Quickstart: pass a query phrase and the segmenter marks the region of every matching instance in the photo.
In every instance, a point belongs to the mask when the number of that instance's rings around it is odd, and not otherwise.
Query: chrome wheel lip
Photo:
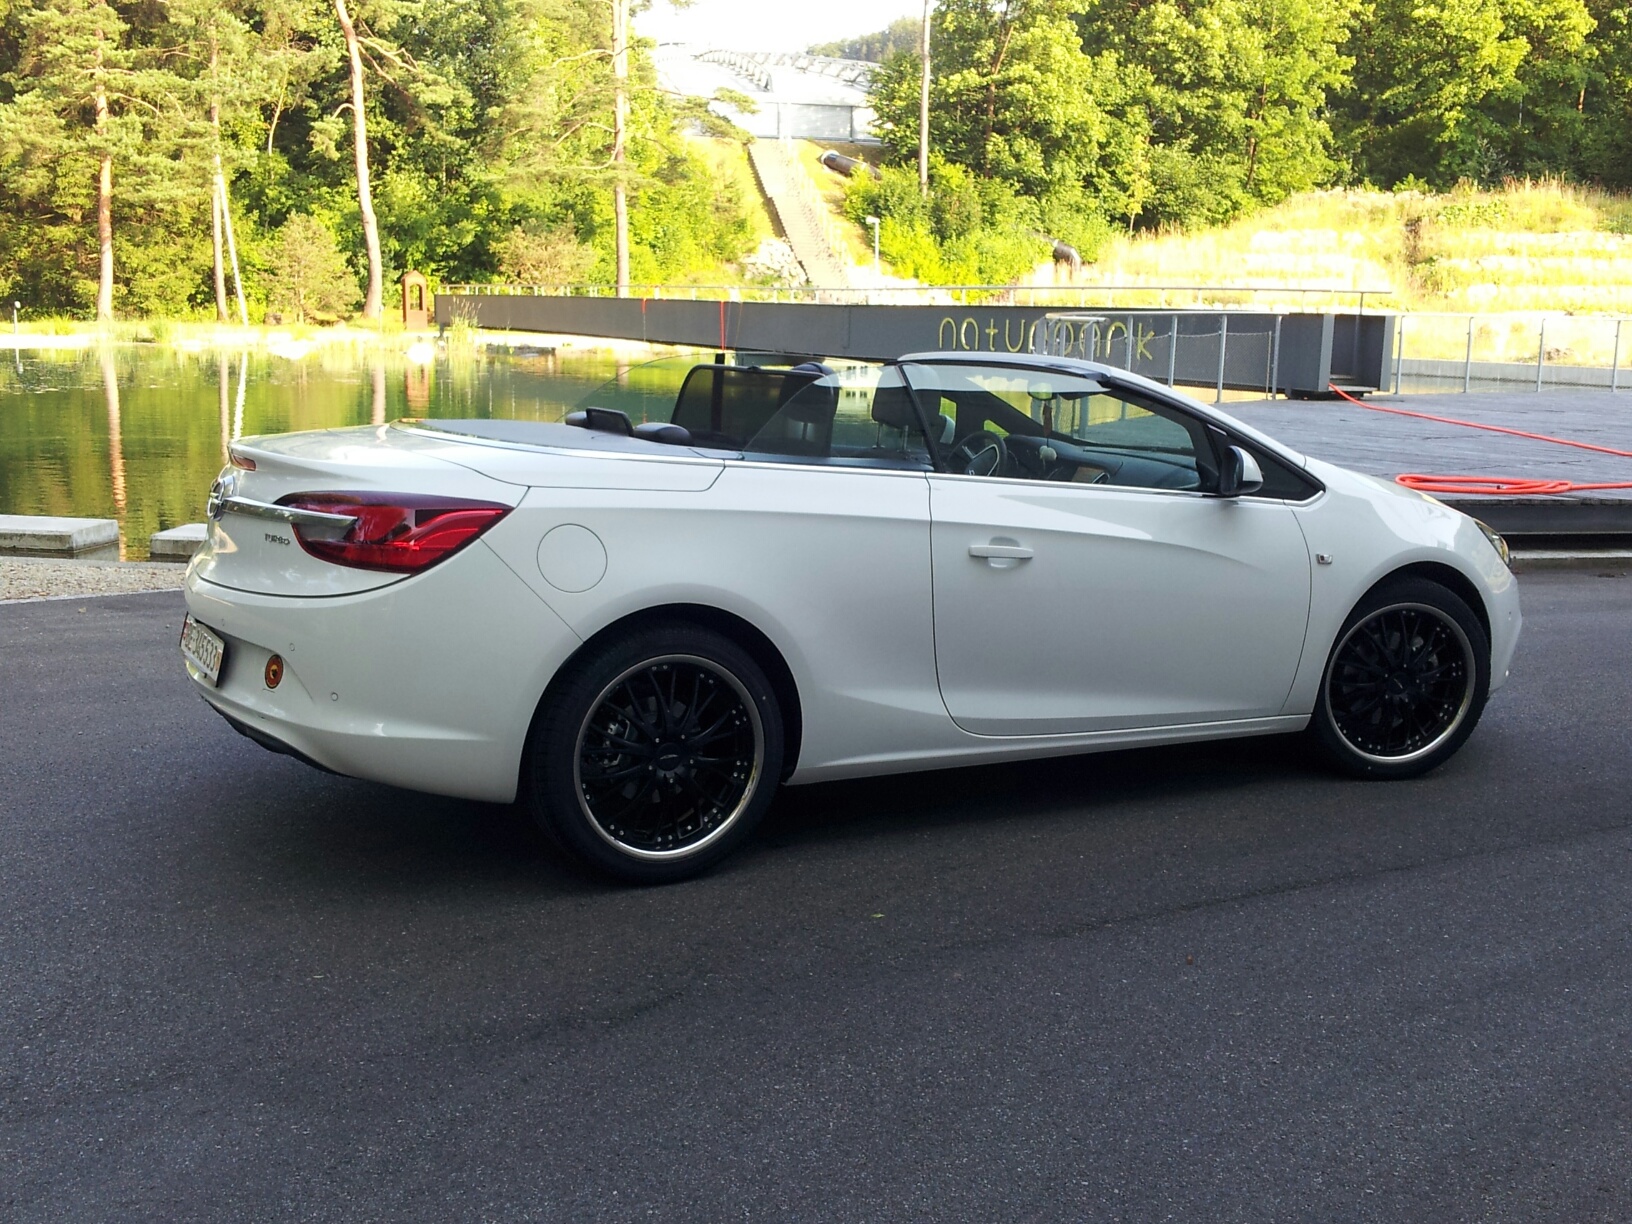
[[[1465,720],[1472,706],[1477,682],[1477,663],[1471,642],[1459,623],[1442,609],[1430,604],[1414,601],[1402,601],[1373,610],[1349,628],[1332,650],[1321,688],[1321,699],[1327,719],[1348,750],[1367,762],[1386,765],[1408,764],[1431,754],[1453,736]],[[1343,650],[1358,631],[1377,617],[1396,611],[1415,611],[1429,614],[1450,630],[1462,652],[1466,671],[1466,681],[1457,711],[1446,727],[1427,744],[1409,753],[1394,755],[1381,755],[1365,751],[1353,743],[1339,725],[1331,704],[1331,686],[1334,670]]]
[[[598,837],[620,854],[644,861],[663,862],[693,856],[720,839],[736,824],[757,793],[763,771],[765,752],[764,730],[757,704],[735,674],[717,662],[701,656],[683,653],[671,653],[648,658],[625,669],[601,689],[586,711],[575,739],[573,758],[573,791],[581,814]],[[613,691],[631,677],[657,666],[675,663],[696,665],[724,680],[737,695],[748,715],[753,732],[754,748],[753,765],[738,802],[727,816],[703,838],[672,850],[653,850],[632,846],[614,836],[603,827],[585,800],[582,773],[583,752],[591,721]]]

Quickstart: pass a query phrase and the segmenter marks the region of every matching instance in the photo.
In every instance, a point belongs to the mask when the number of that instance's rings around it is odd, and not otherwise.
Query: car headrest
[[[837,407],[837,387],[820,385],[820,380],[833,374],[829,367],[817,362],[806,362],[791,368],[785,377],[779,399],[779,413],[784,419],[804,425],[825,426],[834,418]]]
[[[906,386],[879,386],[874,393],[871,415],[875,422],[904,431],[921,429],[915,408]]]
[[[682,426],[661,422],[644,422],[633,427],[634,436],[645,440],[672,445],[688,445],[692,442],[691,432]]]

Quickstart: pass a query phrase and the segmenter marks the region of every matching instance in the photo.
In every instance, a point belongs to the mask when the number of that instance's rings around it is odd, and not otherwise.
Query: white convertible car
[[[1503,542],[1483,525],[1422,495],[1297,454],[1220,412],[1124,371],[1066,359],[933,352],[882,365],[696,366],[685,379],[668,420],[635,423],[616,409],[590,407],[558,423],[404,420],[390,425],[243,439],[211,494],[209,540],[188,569],[182,651],[198,692],[243,735],[332,771],[424,791],[529,806],[546,831],[579,863],[628,880],[672,881],[714,864],[749,834],[779,785],[1183,741],[1305,731],[1339,768],[1373,778],[1414,777],[1455,753],[1508,673],[1522,617]]]

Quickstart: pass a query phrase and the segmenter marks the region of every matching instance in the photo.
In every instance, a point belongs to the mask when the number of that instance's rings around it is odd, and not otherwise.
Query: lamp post
[[[877,216],[869,215],[864,220],[871,230],[873,251],[873,265],[875,277],[880,276],[880,220]]]
[[[14,300],[12,304],[14,338],[19,334],[18,315],[20,308],[20,301]]]

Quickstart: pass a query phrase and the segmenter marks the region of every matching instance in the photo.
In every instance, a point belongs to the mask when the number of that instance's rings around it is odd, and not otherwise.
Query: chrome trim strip
[[[239,496],[226,496],[219,501],[220,510],[292,525],[304,529],[307,535],[320,539],[340,539],[356,524],[356,517],[278,505]]]

